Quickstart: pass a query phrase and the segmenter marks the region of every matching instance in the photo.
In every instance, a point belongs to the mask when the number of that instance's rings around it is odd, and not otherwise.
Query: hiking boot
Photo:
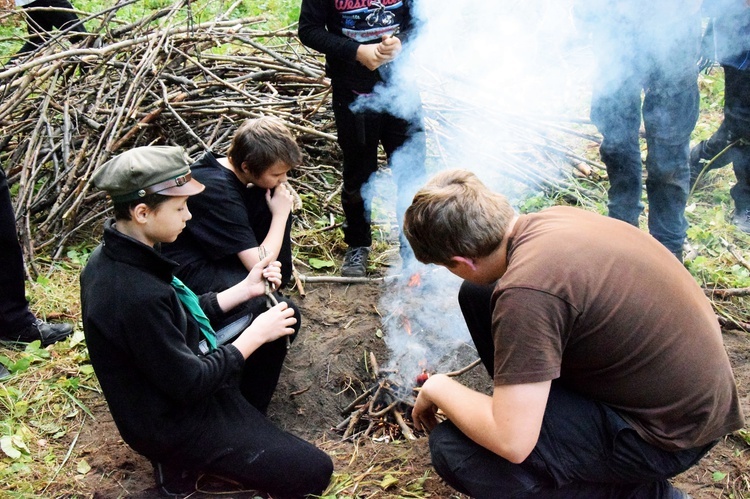
[[[364,277],[366,274],[367,261],[369,256],[370,251],[370,247],[350,247],[346,252],[342,266],[341,275],[347,277]]]
[[[743,210],[736,210],[732,218],[732,223],[741,231],[746,233],[750,233],[750,208],[747,208]]]
[[[0,337],[0,341],[23,343],[30,343],[36,340],[40,340],[42,346],[47,346],[62,340],[69,336],[73,331],[73,326],[67,323],[55,324],[47,323],[41,319],[37,319],[32,323],[24,328],[11,334],[4,334]]]

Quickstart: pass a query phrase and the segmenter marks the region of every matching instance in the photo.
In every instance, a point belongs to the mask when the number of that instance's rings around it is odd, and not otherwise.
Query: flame
[[[402,322],[404,329],[407,333],[407,334],[411,336],[412,334],[412,330],[410,320],[406,317],[404,315]]]
[[[421,274],[418,272],[416,272],[411,275],[409,280],[407,286],[411,288],[413,287],[417,287],[421,285]]]

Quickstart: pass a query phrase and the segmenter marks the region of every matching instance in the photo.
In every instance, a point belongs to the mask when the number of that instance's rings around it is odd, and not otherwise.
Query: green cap
[[[183,148],[178,146],[146,146],[132,149],[112,158],[95,171],[92,177],[93,184],[98,188],[106,191],[114,203],[130,202],[154,193],[169,196],[189,196],[202,192],[206,186],[192,179],[189,164],[189,160]]]

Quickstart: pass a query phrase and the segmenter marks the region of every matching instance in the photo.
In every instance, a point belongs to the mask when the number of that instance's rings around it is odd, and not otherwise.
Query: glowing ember
[[[412,274],[407,285],[409,287],[417,287],[421,285],[421,274],[417,272],[413,273],[415,274]]]

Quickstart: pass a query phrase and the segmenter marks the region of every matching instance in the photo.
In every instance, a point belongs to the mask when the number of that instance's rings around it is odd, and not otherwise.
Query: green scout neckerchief
[[[208,342],[211,351],[216,350],[216,335],[208,319],[199,304],[199,300],[196,294],[181,282],[178,278],[173,276],[171,284],[180,300],[199,324],[201,332]]]

